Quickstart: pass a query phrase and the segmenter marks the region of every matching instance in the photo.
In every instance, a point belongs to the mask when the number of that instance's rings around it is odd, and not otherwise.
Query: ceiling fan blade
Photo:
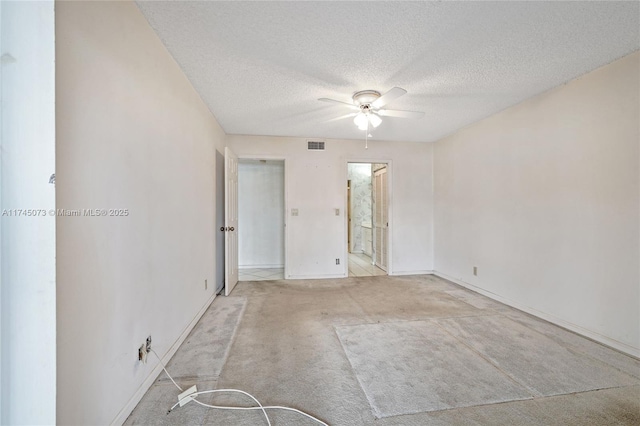
[[[355,113],[351,113],[341,116],[325,121],[325,123],[341,120],[347,118],[353,117],[357,115],[359,113],[353,112]]]
[[[407,93],[407,91],[398,87],[394,87],[370,104],[375,109],[380,108],[396,99],[401,96]]]
[[[424,117],[424,112],[413,111],[391,110],[380,110],[376,112],[381,116],[395,117],[404,118],[413,118],[415,119]]]
[[[337,100],[326,98],[319,98],[318,100],[320,101],[332,103],[336,103],[340,104],[345,105],[354,110],[355,110],[359,111],[361,109],[359,107],[351,103],[349,103]]]

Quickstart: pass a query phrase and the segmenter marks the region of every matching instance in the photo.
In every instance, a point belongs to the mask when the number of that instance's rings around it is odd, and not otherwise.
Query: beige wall
[[[224,133],[133,2],[56,2],[56,43],[57,207],[68,209],[129,209],[127,217],[59,217],[57,227],[58,345],[57,419],[59,424],[104,424],[123,422],[159,371],[155,359],[145,365],[137,361],[137,349],[149,334],[153,336],[153,347],[162,356],[171,352],[213,297],[215,269],[214,227],[215,150],[224,146]]]
[[[637,52],[462,130],[454,135],[436,143],[434,156],[435,186],[435,268],[439,273],[475,287],[536,314],[633,354],[640,355],[639,198],[639,56]],[[478,276],[472,274],[473,266],[478,266]]]
[[[429,272],[433,269],[433,236],[432,161],[433,145],[424,143],[388,141],[369,141],[369,148],[365,149],[364,140],[326,140],[326,150],[321,152],[307,150],[306,138],[296,138],[229,135],[226,142],[239,156],[249,158],[271,157],[285,159],[285,192],[287,207],[287,238],[285,242],[286,273],[288,278],[315,278],[344,277],[348,275],[347,250],[347,231],[345,215],[347,203],[347,162],[391,162],[389,169],[390,201],[390,255],[389,260],[392,274],[413,274]],[[292,217],[290,209],[298,209],[300,215]],[[340,209],[340,216],[335,215],[335,208]],[[336,265],[335,258],[341,258],[340,265]]]

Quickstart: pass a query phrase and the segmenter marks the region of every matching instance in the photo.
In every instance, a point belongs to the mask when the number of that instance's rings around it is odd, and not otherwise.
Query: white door
[[[238,179],[238,157],[227,147],[225,147],[225,296],[228,296],[238,282]]]
[[[224,200],[225,186],[225,159],[224,155],[216,150],[216,193],[215,197],[216,227],[216,253],[215,257],[216,269],[215,294],[219,294],[224,287],[225,277],[225,205]]]
[[[373,198],[374,200],[374,261],[377,266],[387,272],[388,223],[388,207],[387,184],[387,169],[385,167],[374,172]]]

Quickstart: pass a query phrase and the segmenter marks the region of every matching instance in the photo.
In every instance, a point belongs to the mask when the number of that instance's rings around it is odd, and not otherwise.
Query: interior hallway
[[[183,389],[197,383],[198,389],[235,388],[250,392],[264,404],[296,407],[332,425],[449,425],[453,424],[576,425],[635,425],[640,423],[640,361],[431,275],[300,281],[240,282],[230,297],[218,297],[166,367]],[[160,425],[179,424],[236,425],[266,425],[258,411],[225,411],[209,409],[190,403],[167,414],[167,409],[176,402],[179,392],[162,372],[125,424]],[[308,425],[317,424],[294,413],[269,410],[273,425]],[[219,404],[250,405],[246,397],[203,395],[201,401]]]

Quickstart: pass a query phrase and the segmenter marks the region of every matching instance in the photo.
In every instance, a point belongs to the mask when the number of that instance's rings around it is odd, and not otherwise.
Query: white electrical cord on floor
[[[277,409],[295,412],[300,414],[319,423],[324,426],[329,426],[328,424],[308,414],[293,408],[281,406],[264,406],[253,396],[245,391],[234,389],[220,389],[218,390],[211,390],[196,392],[186,396],[171,407],[166,414],[168,414],[183,401],[187,400],[187,402],[191,400],[198,404],[209,408],[229,410],[261,410],[263,413],[267,422],[268,426],[272,425],[265,409]],[[226,392],[240,393],[249,397],[258,404],[258,407],[241,407],[219,406],[207,404],[198,401],[195,397],[202,394],[215,393],[223,393]],[[183,390],[174,380],[166,369],[160,358],[152,348],[151,350],[157,358],[164,371],[176,387],[181,391]]]
[[[260,409],[263,413],[268,424],[268,426],[272,426],[270,420],[265,410],[265,409],[259,401],[249,393],[240,390],[232,389],[221,389],[219,390],[213,390],[197,392],[191,394],[186,396],[171,407],[170,411],[172,410],[179,404],[186,399],[193,398],[193,401],[201,405],[209,408],[213,408],[235,410],[255,410]],[[257,403],[259,407],[238,407],[216,406],[203,403],[195,399],[195,397],[201,394],[214,393],[218,392],[231,392],[240,393],[250,397],[252,399]]]
[[[152,349],[148,349],[155,355],[163,369],[166,374],[170,379],[173,383],[181,392],[184,391],[174,380],[168,372],[165,367],[157,353]]]

